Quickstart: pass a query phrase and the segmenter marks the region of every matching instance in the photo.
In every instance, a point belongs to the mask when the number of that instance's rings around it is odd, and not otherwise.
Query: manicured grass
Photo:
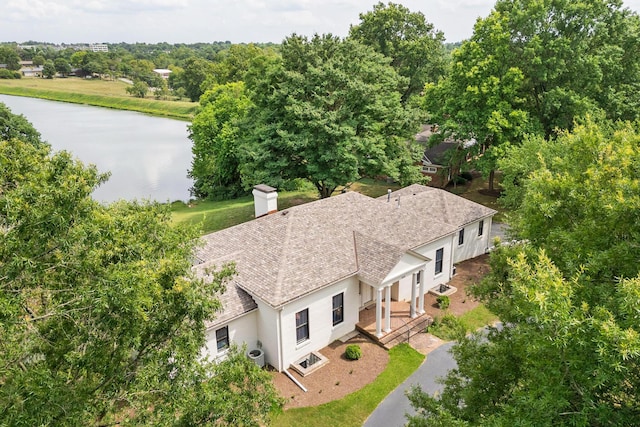
[[[219,230],[248,221],[254,218],[254,209],[253,196],[245,196],[237,199],[222,201],[196,201],[186,205],[182,202],[174,202],[171,209],[174,222],[179,223],[186,222],[190,224],[199,225],[203,234]],[[297,205],[317,200],[317,195],[315,191],[295,191],[293,192],[279,192],[278,197],[278,209],[281,210]]]
[[[181,202],[172,203],[173,220],[177,223],[186,222],[190,224],[199,225],[203,234],[219,230],[251,220],[254,216],[253,196],[250,195],[231,200],[221,201],[195,201],[188,205]],[[282,210],[318,199],[318,193],[313,189],[287,192],[283,191],[278,193],[278,209]],[[369,179],[364,179],[350,186],[349,191],[356,191],[372,197],[376,197],[386,194],[389,187],[393,190],[400,188],[395,184],[389,184],[385,181],[377,181]],[[339,190],[333,194],[341,194]]]
[[[497,316],[490,311],[483,305],[479,305],[479,306],[463,314],[459,318],[460,320],[468,331],[475,331],[485,326],[493,323],[499,320]]]
[[[0,93],[4,94],[39,98],[43,99],[90,105],[125,110],[136,111],[152,115],[191,121],[197,109],[199,104],[185,101],[156,100],[150,95],[143,99],[134,97],[126,93],[127,83],[120,81],[111,81],[96,79],[64,78],[45,79],[37,78],[25,78],[13,80],[0,79]]]
[[[342,399],[314,407],[290,409],[275,417],[272,425],[277,427],[332,426],[361,426],[367,418],[384,398],[416,370],[424,360],[424,356],[411,348],[408,344],[404,343],[394,347],[389,351],[390,359],[386,368],[372,383]]]
[[[460,185],[455,188],[451,186],[446,189],[455,194],[495,210],[498,212],[493,219],[494,222],[504,222],[504,215],[506,211],[502,205],[500,205],[496,197],[481,193],[479,190],[488,190],[488,181],[480,177],[476,177],[470,182],[464,185]],[[501,179],[501,172],[496,172],[495,182],[494,184],[496,188],[500,188],[499,184]]]
[[[368,178],[366,178],[361,180],[350,185],[348,189],[349,191],[353,191],[372,197],[379,197],[383,195],[387,194],[387,190],[390,189],[393,191],[397,190],[401,188],[397,183],[390,183],[385,180],[375,180]],[[338,189],[335,194],[339,194],[341,189]]]
[[[476,331],[499,320],[497,316],[490,312],[485,306],[481,305],[457,317],[450,313],[435,319],[432,325],[428,327],[428,332],[444,340],[449,341],[458,339],[466,334]]]

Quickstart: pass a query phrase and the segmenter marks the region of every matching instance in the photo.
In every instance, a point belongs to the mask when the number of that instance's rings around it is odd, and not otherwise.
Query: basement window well
[[[310,374],[326,364],[329,360],[324,356],[318,352],[312,352],[299,359],[290,366],[294,370],[304,377]]]

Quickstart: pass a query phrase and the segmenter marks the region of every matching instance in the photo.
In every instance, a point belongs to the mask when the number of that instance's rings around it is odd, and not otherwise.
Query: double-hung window
[[[344,307],[344,296],[342,292],[340,294],[333,296],[332,303],[332,310],[333,326],[342,323],[344,319],[343,311]]]
[[[216,330],[216,334],[217,350],[220,351],[225,349],[229,347],[229,341],[228,326],[224,326],[224,327]]]
[[[478,230],[478,235],[479,237],[483,235],[483,233],[484,221],[482,220],[479,221]]]
[[[435,266],[435,274],[437,274],[442,273],[443,269],[443,256],[444,248],[441,248],[436,251]]]
[[[458,245],[463,245],[464,243],[464,228],[459,231],[458,241]]]
[[[309,339],[309,327],[308,309],[303,310],[295,314],[296,324],[296,337],[297,343],[303,342]]]

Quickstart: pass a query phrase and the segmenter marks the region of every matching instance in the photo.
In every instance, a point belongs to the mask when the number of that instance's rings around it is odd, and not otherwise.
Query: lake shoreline
[[[104,108],[76,103],[66,103],[36,98],[1,94],[0,99],[14,114],[23,114],[55,151],[67,150],[85,164],[94,164],[100,172],[112,172],[110,179],[94,191],[93,195],[96,200],[109,203],[118,200],[150,199],[158,202],[189,201],[191,197],[189,190],[193,183],[188,174],[192,158],[187,122],[142,114],[138,112]]]
[[[46,79],[25,78],[13,80],[0,80],[0,94],[42,99],[53,101],[93,106],[117,110],[134,111],[152,116],[190,122],[193,118],[199,105],[197,104],[185,107],[184,102],[156,100],[148,98],[136,98],[131,96],[107,95],[78,91],[78,87],[82,88],[85,83],[88,88],[93,82],[79,83],[83,81],[79,79],[70,80],[66,79],[56,79],[59,86],[55,87],[53,81],[45,82],[38,81]],[[65,90],[64,81],[73,82],[74,87]],[[46,85],[51,87],[44,87]]]

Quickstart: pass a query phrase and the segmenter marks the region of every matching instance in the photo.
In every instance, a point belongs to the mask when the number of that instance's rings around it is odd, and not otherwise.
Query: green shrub
[[[427,329],[428,332],[444,340],[459,340],[466,335],[467,331],[465,324],[459,319],[452,314],[447,314],[440,318],[436,318],[432,324]]]
[[[359,345],[355,344],[351,344],[346,347],[345,354],[346,358],[350,360],[357,360],[361,358],[362,356],[362,351]]]
[[[450,300],[449,296],[443,295],[441,295],[437,297],[436,300],[440,309],[446,310],[450,305]]]
[[[22,77],[20,73],[19,72],[5,69],[0,69],[0,79],[19,79]]]

